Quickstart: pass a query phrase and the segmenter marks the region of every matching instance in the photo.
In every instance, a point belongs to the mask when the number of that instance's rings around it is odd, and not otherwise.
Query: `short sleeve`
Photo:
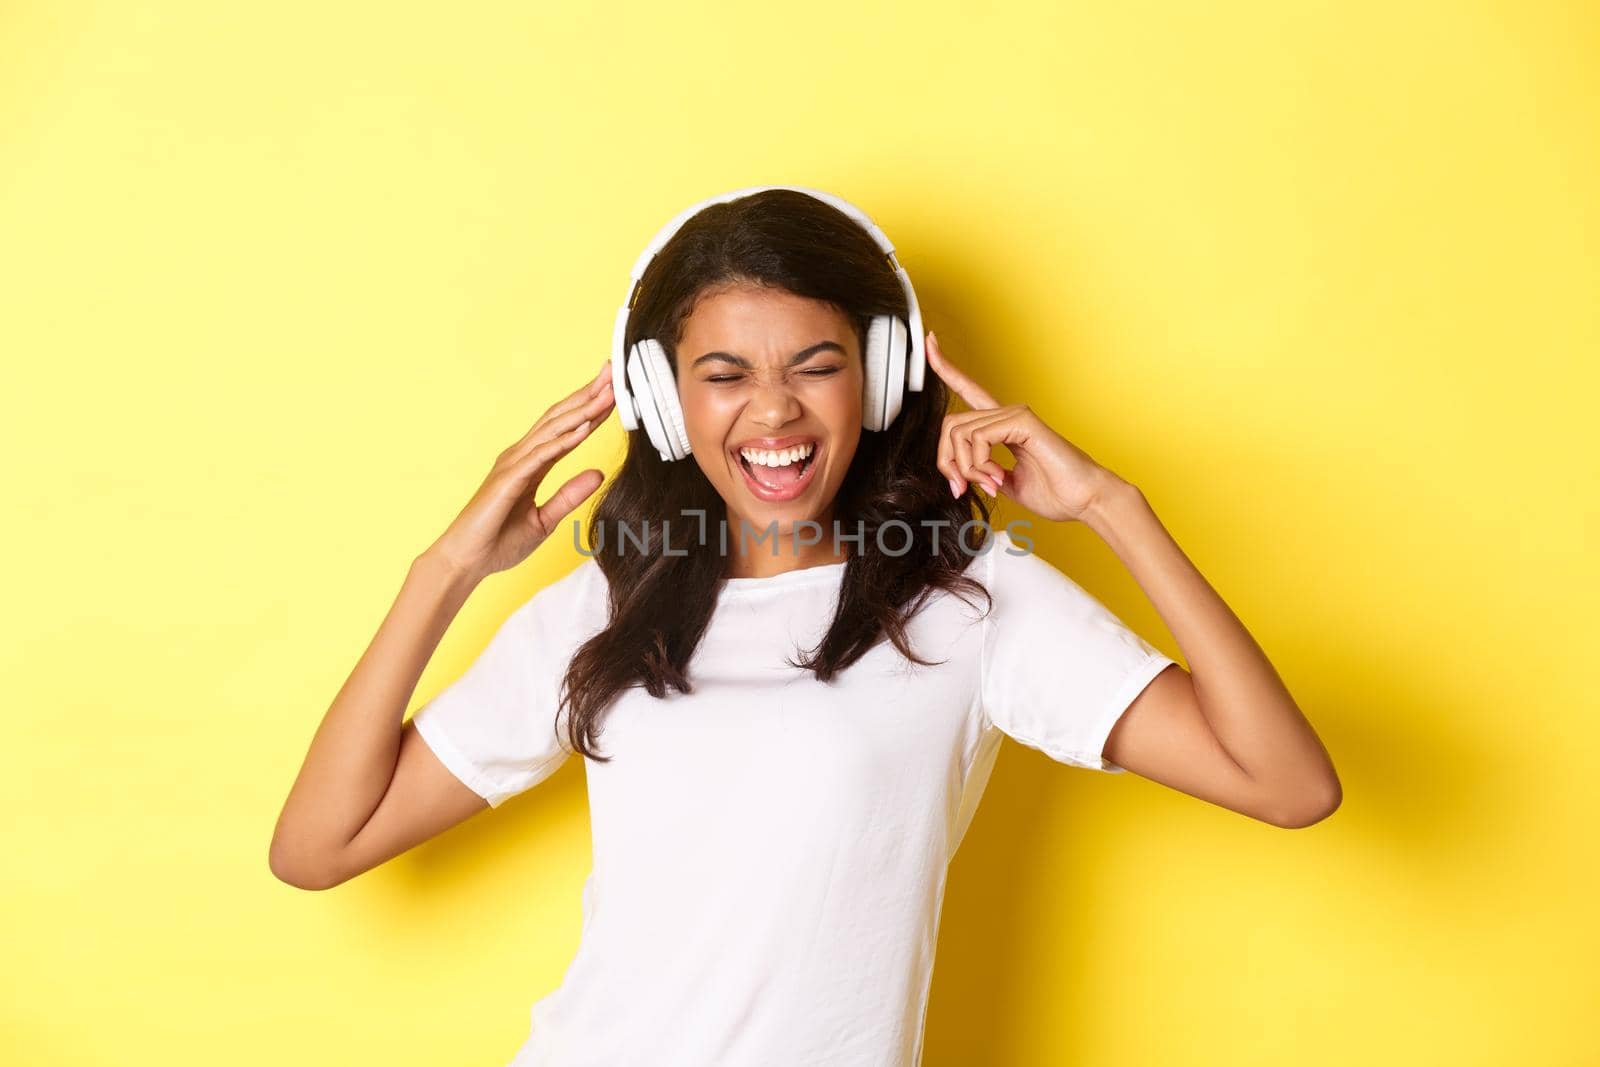
[[[595,585],[603,591],[604,579],[591,559],[565,577],[545,587],[509,615],[466,671],[415,712],[412,720],[420,736],[449,771],[494,808],[550,777],[573,752],[563,734],[565,716],[558,722],[560,689],[571,655],[589,634],[585,627],[605,605],[595,603]]]
[[[1047,561],[1018,546],[1004,531],[997,530],[986,556],[992,607],[984,622],[980,676],[981,702],[988,720],[1004,734],[1065,764],[1114,773],[1125,770],[1102,757],[1105,743],[1120,715],[1159,672],[1175,662],[1126,626],[1099,601]]]

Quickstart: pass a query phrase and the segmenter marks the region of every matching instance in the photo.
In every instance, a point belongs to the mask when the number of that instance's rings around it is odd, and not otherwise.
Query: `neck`
[[[774,533],[769,535],[767,525],[733,516],[729,517],[728,550],[724,576],[730,578],[763,578],[790,571],[845,561],[850,557],[850,542],[841,542],[835,551],[832,513],[814,519],[815,526],[779,522],[770,525]],[[803,543],[813,538],[817,539],[815,544]]]

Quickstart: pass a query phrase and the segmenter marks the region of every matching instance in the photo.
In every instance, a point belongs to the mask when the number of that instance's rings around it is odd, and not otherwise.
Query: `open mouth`
[[[781,501],[795,498],[805,491],[813,478],[820,447],[816,441],[810,441],[789,448],[772,450],[749,448],[737,449],[736,455],[747,486],[757,498],[770,501]]]

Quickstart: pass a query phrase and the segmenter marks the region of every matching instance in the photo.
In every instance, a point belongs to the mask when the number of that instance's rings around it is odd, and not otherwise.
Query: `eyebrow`
[[[731,363],[745,369],[754,369],[754,364],[749,360],[736,354],[723,351],[712,351],[697,357],[691,365],[691,370],[711,360]],[[785,366],[791,367],[797,365],[826,350],[832,350],[847,356],[845,349],[838,343],[831,341],[824,341],[802,350],[789,358]]]

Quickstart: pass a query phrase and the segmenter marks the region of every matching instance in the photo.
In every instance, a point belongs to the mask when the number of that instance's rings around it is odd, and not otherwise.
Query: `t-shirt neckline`
[[[764,577],[738,577],[722,579],[722,592],[727,593],[763,592],[828,581],[837,581],[847,564],[847,559],[830,563],[793,569]]]

